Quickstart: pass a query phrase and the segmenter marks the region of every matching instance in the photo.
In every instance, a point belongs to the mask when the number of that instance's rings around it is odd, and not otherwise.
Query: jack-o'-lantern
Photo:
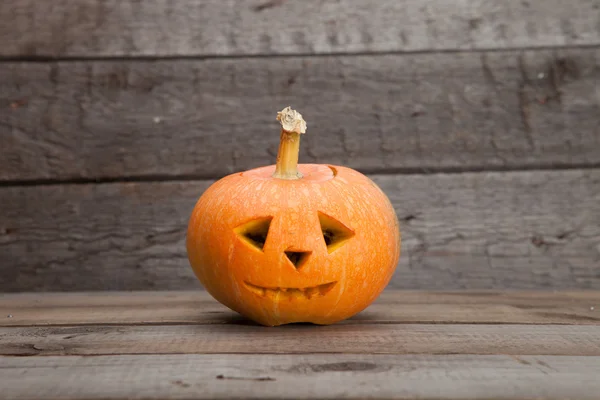
[[[298,164],[300,135],[306,132],[306,124],[299,113],[287,107],[276,115],[282,126],[280,146],[276,164],[229,175],[212,184],[200,197],[194,208],[189,222],[186,245],[190,264],[199,281],[214,298],[231,309],[262,325],[273,326],[296,322],[306,322],[323,325],[341,321],[363,310],[376,299],[391,279],[400,255],[400,235],[397,218],[389,199],[374,182],[355,170],[340,166],[313,164]]]

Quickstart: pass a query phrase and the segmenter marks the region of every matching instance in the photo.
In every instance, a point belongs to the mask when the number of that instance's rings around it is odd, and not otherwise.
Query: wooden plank
[[[596,0],[541,0],[494,2],[483,0],[454,1],[430,0],[425,4],[418,0],[382,0],[367,2],[360,0],[339,0],[335,2],[307,1],[239,0],[187,0],[175,2],[164,0],[107,0],[100,2],[92,0],[56,0],[50,3],[33,0],[3,0],[0,6],[0,15],[5,22],[0,28],[1,57],[39,56],[47,57],[184,56],[306,54],[322,54],[360,52],[420,51],[466,49],[498,49],[600,44],[599,9]]]
[[[441,290],[462,289],[568,289],[600,289],[600,169],[585,170],[415,175],[377,175],[371,176],[390,197],[400,221],[404,249],[390,288]],[[70,291],[101,290],[196,289],[200,286],[189,266],[184,244],[188,218],[197,199],[211,181],[183,182],[129,183],[9,187],[0,187],[0,208],[3,212],[0,240],[0,291]]]
[[[600,356],[600,330],[597,326],[535,325],[434,324],[369,324],[317,326],[309,325],[289,325],[279,329],[260,326],[244,321],[232,321],[228,324],[212,325],[114,325],[35,327],[0,327],[0,355],[100,355],[133,354],[287,354],[321,353],[376,354],[479,354]]]
[[[600,325],[600,292],[585,291],[575,292],[495,292],[491,291],[475,292],[430,292],[386,290],[368,309],[343,323],[354,324],[377,323],[469,323],[512,324],[555,324]],[[88,325],[93,324],[223,324],[235,321],[242,322],[242,318],[217,302],[205,292],[184,291],[150,292],[132,292],[38,293],[0,294],[0,326]]]
[[[142,61],[105,61],[25,63],[0,63],[0,146],[6,155],[0,158],[0,181],[81,180],[137,178],[217,178],[229,173],[274,163],[280,135],[274,113],[288,104],[301,111],[308,121],[308,132],[303,138],[300,161],[339,164],[373,173],[395,171],[407,172],[600,166],[599,48],[587,49],[396,55]]]
[[[540,399],[597,399],[600,392],[600,357],[546,356],[507,356],[503,355],[481,356],[452,355],[446,356],[422,355],[399,356],[377,355],[221,355],[157,355],[84,357],[0,357],[2,368],[0,379],[4,397],[15,400],[35,399],[76,400],[97,398],[108,399],[219,399],[244,398],[267,399],[273,398],[356,399],[362,398],[381,399]]]

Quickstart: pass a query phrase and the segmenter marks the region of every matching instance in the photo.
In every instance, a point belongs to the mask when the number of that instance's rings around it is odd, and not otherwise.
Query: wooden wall
[[[274,162],[279,138],[275,112],[290,104],[304,115],[310,127],[302,142],[301,161],[348,165],[372,176],[390,197],[401,221],[403,253],[391,287],[420,289],[600,288],[600,2],[596,0],[454,0],[104,0],[3,0],[0,4],[0,291],[184,289],[200,287],[187,263],[184,244],[187,219],[198,196],[215,180],[226,174]]]

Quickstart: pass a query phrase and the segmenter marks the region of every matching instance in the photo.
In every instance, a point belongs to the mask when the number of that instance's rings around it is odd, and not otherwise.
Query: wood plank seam
[[[55,62],[68,63],[91,62],[154,62],[158,60],[165,61],[194,61],[227,60],[275,59],[292,59],[299,58],[308,59],[313,58],[317,59],[325,57],[347,57],[368,56],[372,57],[383,56],[399,56],[449,54],[489,54],[506,52],[508,50],[518,52],[543,51],[590,50],[597,49],[600,44],[579,44],[577,45],[537,46],[520,46],[508,48],[496,47],[469,49],[404,50],[390,51],[370,51],[315,53],[275,54],[235,55],[221,55],[217,54],[205,55],[140,55],[118,56],[38,56],[34,55],[12,56],[0,56],[0,63],[51,63]]]
[[[584,170],[593,170],[600,169],[600,162],[591,163],[587,162],[579,164],[575,162],[568,164],[536,165],[532,164],[519,166],[497,166],[475,167],[446,167],[398,168],[387,168],[383,170],[378,169],[358,168],[356,170],[366,175],[395,176],[422,176],[442,174],[449,175],[472,173],[532,172],[557,171]],[[40,179],[8,180],[0,180],[0,187],[36,187],[71,185],[97,185],[119,183],[131,183],[194,182],[220,179],[223,175],[204,175],[200,174],[188,175],[163,175],[149,174],[147,175],[101,176],[92,178]]]

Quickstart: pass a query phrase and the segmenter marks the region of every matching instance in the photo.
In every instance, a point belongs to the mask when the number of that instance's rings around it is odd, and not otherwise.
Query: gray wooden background
[[[274,162],[279,138],[275,112],[290,104],[308,119],[309,129],[302,142],[301,162],[345,164],[370,175],[388,193],[400,218],[403,243],[402,257],[390,287],[420,289],[600,288],[600,0],[143,0],[1,0],[0,13],[0,291],[187,289],[199,288],[188,264],[184,246],[186,223],[195,202],[207,185],[226,174]]]

